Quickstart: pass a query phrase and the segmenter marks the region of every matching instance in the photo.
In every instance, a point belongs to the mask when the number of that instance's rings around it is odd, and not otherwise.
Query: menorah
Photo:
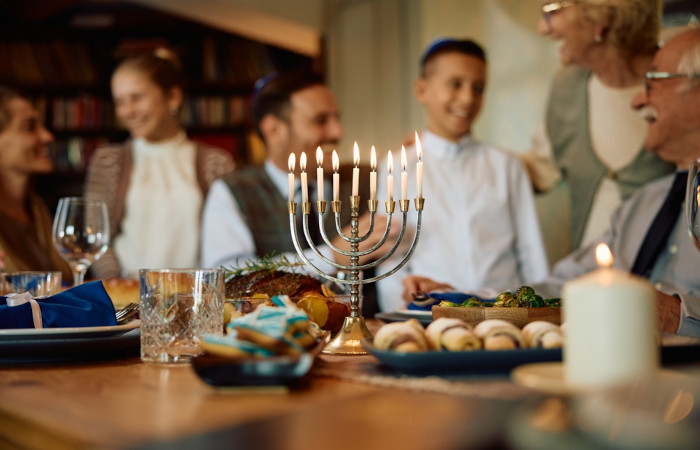
[[[418,142],[418,196],[414,199],[417,216],[416,230],[410,248],[395,267],[386,272],[367,279],[360,279],[360,272],[377,266],[392,256],[400,246],[406,232],[410,202],[406,197],[406,163],[405,150],[402,149],[403,172],[402,177],[401,198],[398,203],[402,216],[402,225],[397,239],[387,252],[370,262],[363,264],[359,263],[360,258],[377,252],[386,242],[390,234],[393,214],[397,203],[392,197],[391,158],[389,151],[388,182],[389,199],[385,202],[387,221],[383,235],[376,244],[365,250],[359,251],[360,244],[373,234],[378,203],[376,199],[376,155],[372,147],[372,171],[370,175],[370,199],[367,203],[371,221],[368,230],[363,236],[359,236],[359,217],[360,197],[357,193],[359,152],[355,143],[355,168],[353,172],[353,195],[349,196],[351,212],[350,226],[351,231],[349,237],[342,229],[340,215],[342,203],[338,198],[337,179],[338,162],[336,151],[333,152],[334,184],[334,199],[331,203],[331,210],[335,217],[336,232],[342,239],[350,244],[350,251],[341,249],[334,245],[328,237],[323,216],[327,205],[320,193],[316,205],[319,231],[323,241],[335,252],[350,258],[350,264],[340,264],[323,255],[318,249],[309,232],[309,217],[312,213],[306,183],[305,156],[302,152],[300,163],[302,187],[303,192],[301,205],[303,232],[308,245],[323,262],[336,269],[349,272],[349,278],[341,278],[325,272],[307,258],[300,244],[296,220],[297,204],[291,194],[293,182],[294,154],[290,155],[290,196],[288,204],[291,234],[295,248],[303,262],[314,272],[324,278],[341,284],[350,285],[350,315],[345,318],[342,328],[324,349],[324,353],[334,354],[357,355],[367,353],[361,343],[361,339],[372,339],[372,334],[368,329],[360,310],[360,286],[381,280],[397,272],[410,258],[414,251],[420,235],[424,198],[422,198],[422,166],[420,146]],[[322,154],[319,148],[317,152],[319,186],[323,186],[322,173]]]

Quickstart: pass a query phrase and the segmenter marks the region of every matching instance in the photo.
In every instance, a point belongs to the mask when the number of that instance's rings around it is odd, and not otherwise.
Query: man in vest
[[[645,147],[676,167],[676,172],[649,183],[638,190],[612,215],[610,229],[595,242],[574,252],[555,265],[549,278],[542,284],[533,285],[536,291],[546,296],[558,297],[564,282],[596,269],[595,248],[598,242],[607,243],[614,256],[614,267],[648,278],[657,290],[657,314],[659,331],[700,337],[700,252],[687,232],[682,205],[689,165],[700,157],[700,29],[691,29],[680,34],[667,42],[655,55],[650,71],[646,73],[646,89],[638,93],[631,105],[642,113],[648,124]],[[429,292],[436,287],[425,280],[405,279],[404,300],[411,300],[411,293],[419,291]]]
[[[312,211],[309,222],[310,233],[316,244],[322,244],[314,212],[319,190],[315,184],[316,150],[319,145],[324,151],[324,165],[326,169],[324,200],[331,200],[332,193],[330,164],[332,151],[343,135],[343,128],[340,123],[338,108],[331,92],[319,76],[309,73],[271,74],[257,83],[252,106],[252,115],[256,128],[266,147],[266,160],[263,167],[250,167],[237,170],[213,183],[207,197],[203,211],[202,234],[202,264],[207,267],[234,266],[248,259],[272,254],[288,256],[292,260],[296,255],[290,232],[287,204],[288,198],[288,161],[290,153],[295,153],[298,162],[302,151],[307,155],[307,171],[310,184],[308,190]],[[335,219],[328,205],[325,217],[325,229],[329,237],[335,236]],[[324,244],[318,247],[325,256],[345,263],[350,261],[332,251]],[[349,224],[350,208],[347,200],[343,202],[341,223]],[[363,243],[362,249],[378,242],[379,233],[373,233],[372,237]],[[340,183],[341,201],[350,195],[350,187]],[[384,217],[377,217],[375,229],[383,231],[386,223]],[[323,267],[322,261],[308,248],[305,254]],[[361,232],[368,227],[368,216],[362,216],[360,222]],[[334,244],[339,247],[350,248],[337,235]],[[299,165],[297,161],[296,191],[300,188]],[[299,223],[297,228],[301,242],[305,244],[302,227]],[[360,192],[361,199],[368,199],[368,193]],[[296,217],[301,218],[301,209],[298,205]],[[295,196],[295,201],[299,204],[302,198]],[[352,171],[340,171],[341,176]],[[331,266],[325,265],[324,269],[331,270]]]

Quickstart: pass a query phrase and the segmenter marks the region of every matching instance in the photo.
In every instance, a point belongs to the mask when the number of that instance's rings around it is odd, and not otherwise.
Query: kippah
[[[434,53],[439,49],[445,45],[456,42],[458,41],[452,38],[448,38],[440,37],[442,38],[437,38],[432,41],[422,55],[420,61],[421,66],[424,65],[425,61]]]

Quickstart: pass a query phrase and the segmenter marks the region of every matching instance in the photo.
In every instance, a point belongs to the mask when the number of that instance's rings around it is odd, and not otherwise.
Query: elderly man
[[[610,247],[615,257],[614,267],[648,278],[657,289],[657,317],[660,331],[700,337],[700,253],[687,233],[682,208],[689,164],[700,156],[700,29],[692,29],[678,35],[669,41],[658,51],[646,76],[646,89],[635,97],[632,106],[643,114],[649,125],[644,147],[677,166],[676,172],[647,184],[626,201],[611,217],[611,229],[599,238]],[[549,296],[558,296],[564,282],[597,268],[594,252],[597,242],[576,251],[557,264],[546,282],[534,287],[537,291]],[[405,280],[405,297],[420,289],[430,291],[435,287],[423,281]]]

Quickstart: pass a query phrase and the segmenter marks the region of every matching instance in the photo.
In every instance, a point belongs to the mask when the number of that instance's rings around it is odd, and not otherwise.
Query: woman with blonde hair
[[[572,249],[592,243],[608,228],[610,213],[635,190],[647,182],[673,171],[673,167],[643,148],[643,139],[646,133],[646,121],[630,107],[633,96],[643,87],[645,76],[656,50],[661,23],[662,0],[568,0],[541,2],[542,16],[538,24],[538,31],[561,43],[558,53],[563,67],[552,82],[544,122],[535,135],[534,149],[523,157],[536,190],[542,192],[551,189],[563,179],[568,182],[571,207],[570,241]],[[569,249],[560,248],[562,255],[567,254]]]
[[[34,191],[32,182],[35,175],[53,172],[53,165],[50,153],[50,145],[53,141],[53,136],[44,126],[37,111],[27,97],[14,90],[0,85],[0,268],[9,271],[61,271],[64,279],[68,280],[72,279],[72,271],[53,246],[52,239],[52,218],[44,201]]]
[[[131,136],[127,142],[99,149],[90,162],[86,187],[86,197],[104,200],[108,206],[111,227],[114,231],[110,251],[91,267],[92,275],[98,278],[134,277],[140,268],[179,268],[200,266],[200,219],[203,200],[213,180],[234,169],[233,157],[223,150],[202,145],[189,139],[178,119],[178,113],[183,101],[183,78],[179,62],[173,53],[159,48],[154,53],[138,54],[126,58],[117,67],[112,76],[111,85],[117,118],[124,124]]]

